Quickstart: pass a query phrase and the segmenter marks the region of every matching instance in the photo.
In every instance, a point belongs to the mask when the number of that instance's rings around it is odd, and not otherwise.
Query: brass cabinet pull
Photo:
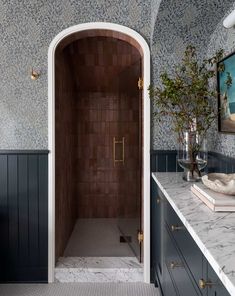
[[[164,200],[162,197],[158,196],[157,195],[156,202],[157,200],[157,204],[159,204],[165,201]]]
[[[172,261],[170,264],[170,268],[173,269],[177,267],[183,267],[183,264],[181,263]]]
[[[171,225],[171,228],[172,232],[177,231],[184,229],[184,227],[182,226],[175,225]]]
[[[114,167],[117,162],[118,162],[123,164],[124,166],[125,160],[125,136],[124,138],[123,136],[121,141],[117,141],[115,137],[113,139],[113,159]],[[117,144],[121,144],[122,146],[122,158],[120,159],[116,159],[116,146]]]
[[[201,289],[205,289],[207,287],[211,288],[213,286],[211,285],[216,285],[216,283],[212,283],[211,281],[205,281],[204,279],[200,279],[199,282],[199,286]]]

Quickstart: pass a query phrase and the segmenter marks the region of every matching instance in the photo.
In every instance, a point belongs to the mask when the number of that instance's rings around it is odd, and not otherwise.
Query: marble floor
[[[96,284],[98,283],[88,284],[89,283],[81,284],[70,284],[66,284],[57,283],[53,284],[8,284],[0,285],[0,295],[3,296],[79,296],[77,295],[86,296],[159,296],[157,289],[153,285],[141,283],[117,283],[119,284],[112,283]]]
[[[121,234],[118,228],[118,223],[117,219],[78,219],[75,226],[66,248],[64,252],[64,257],[133,257],[134,255],[133,251],[130,248],[127,243],[120,243],[119,239]]]

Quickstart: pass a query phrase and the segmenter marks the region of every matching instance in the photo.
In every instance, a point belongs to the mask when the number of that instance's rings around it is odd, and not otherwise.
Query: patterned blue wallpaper
[[[165,71],[170,72],[174,64],[180,61],[185,48],[189,44],[196,46],[196,47],[202,59],[206,55],[208,43],[217,25],[224,16],[231,5],[231,0],[214,0],[206,1],[186,0],[182,1],[168,0],[162,0],[157,16],[153,33],[152,52],[152,79],[154,84],[158,84],[160,74]],[[166,118],[161,124],[157,123],[152,120],[152,145],[154,149],[177,149],[177,143],[175,135],[171,132],[171,124]],[[153,110],[155,109],[153,105]]]
[[[231,51],[234,47],[233,40],[235,31],[222,29],[221,20],[231,8],[233,1],[229,0],[176,0],[148,0],[144,1],[136,0],[94,0],[90,1],[72,0],[56,0],[52,1],[44,0],[24,0],[18,1],[2,0],[0,4],[0,68],[1,72],[0,87],[0,149],[48,149],[47,128],[47,53],[50,42],[60,31],[75,24],[93,21],[104,21],[118,23],[132,28],[139,32],[150,43],[152,60],[152,80],[156,85],[159,81],[159,75],[165,70],[170,71],[175,63],[180,60],[186,45],[190,43],[196,45],[202,57],[211,53],[216,46],[224,45],[227,51]],[[176,139],[172,133],[170,123],[166,120],[160,125],[152,120],[152,148],[157,149],[176,149]],[[222,151],[226,154],[231,154],[231,145],[234,145],[234,136],[219,135],[210,145],[217,151]],[[32,66],[41,72],[41,76],[39,80],[32,82],[29,73]]]
[[[207,52],[208,57],[214,54],[217,49],[223,48],[225,51],[225,55],[229,54],[235,51],[235,29],[233,28],[229,29],[225,29],[222,23],[224,19],[220,19],[213,33],[208,41]],[[210,146],[211,150],[221,153],[226,154],[224,155],[235,157],[235,134],[228,134],[218,133],[217,122],[211,131],[209,136]],[[226,15],[235,8],[235,2],[227,12]],[[216,79],[213,84],[213,87],[216,87]]]
[[[150,44],[151,48],[154,41],[154,32],[156,21],[156,20],[159,10],[160,5],[162,1],[160,0],[151,0],[151,18],[150,35]]]
[[[47,149],[48,145],[47,131],[47,53],[49,45],[53,38],[61,31],[70,26],[80,23],[95,21],[104,21],[118,23],[132,28],[139,32],[149,42],[150,38],[151,8],[151,1],[127,0],[93,0],[89,1],[73,0],[55,0],[51,1],[45,0],[23,0],[19,1],[1,0],[0,5],[0,70],[1,74],[0,85],[0,149]],[[41,71],[41,77],[33,83],[30,78],[29,72],[32,66]]]

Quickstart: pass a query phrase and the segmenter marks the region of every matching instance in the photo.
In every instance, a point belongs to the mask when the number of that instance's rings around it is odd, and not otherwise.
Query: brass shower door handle
[[[116,137],[114,137],[113,140],[113,159],[114,167],[116,163],[122,163],[124,166],[125,160],[125,136],[124,138],[123,136],[121,141],[116,140]],[[117,144],[122,145],[122,157],[121,159],[117,159],[116,156],[116,146]]]

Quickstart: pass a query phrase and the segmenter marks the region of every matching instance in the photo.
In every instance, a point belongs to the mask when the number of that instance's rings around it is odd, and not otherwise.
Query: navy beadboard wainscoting
[[[152,150],[151,153],[151,163],[150,168],[151,166],[151,172],[176,172],[183,171],[179,166],[177,163],[177,151],[175,150]]]
[[[175,150],[152,150],[151,153],[151,172],[178,172],[183,171],[181,167],[177,164],[177,151]],[[214,152],[208,152],[208,164],[205,170],[208,173],[214,172],[225,173],[235,173],[235,158],[233,158]]]
[[[1,237],[0,248],[0,282],[47,282],[48,278],[48,151],[34,151],[0,151],[0,233]]]

